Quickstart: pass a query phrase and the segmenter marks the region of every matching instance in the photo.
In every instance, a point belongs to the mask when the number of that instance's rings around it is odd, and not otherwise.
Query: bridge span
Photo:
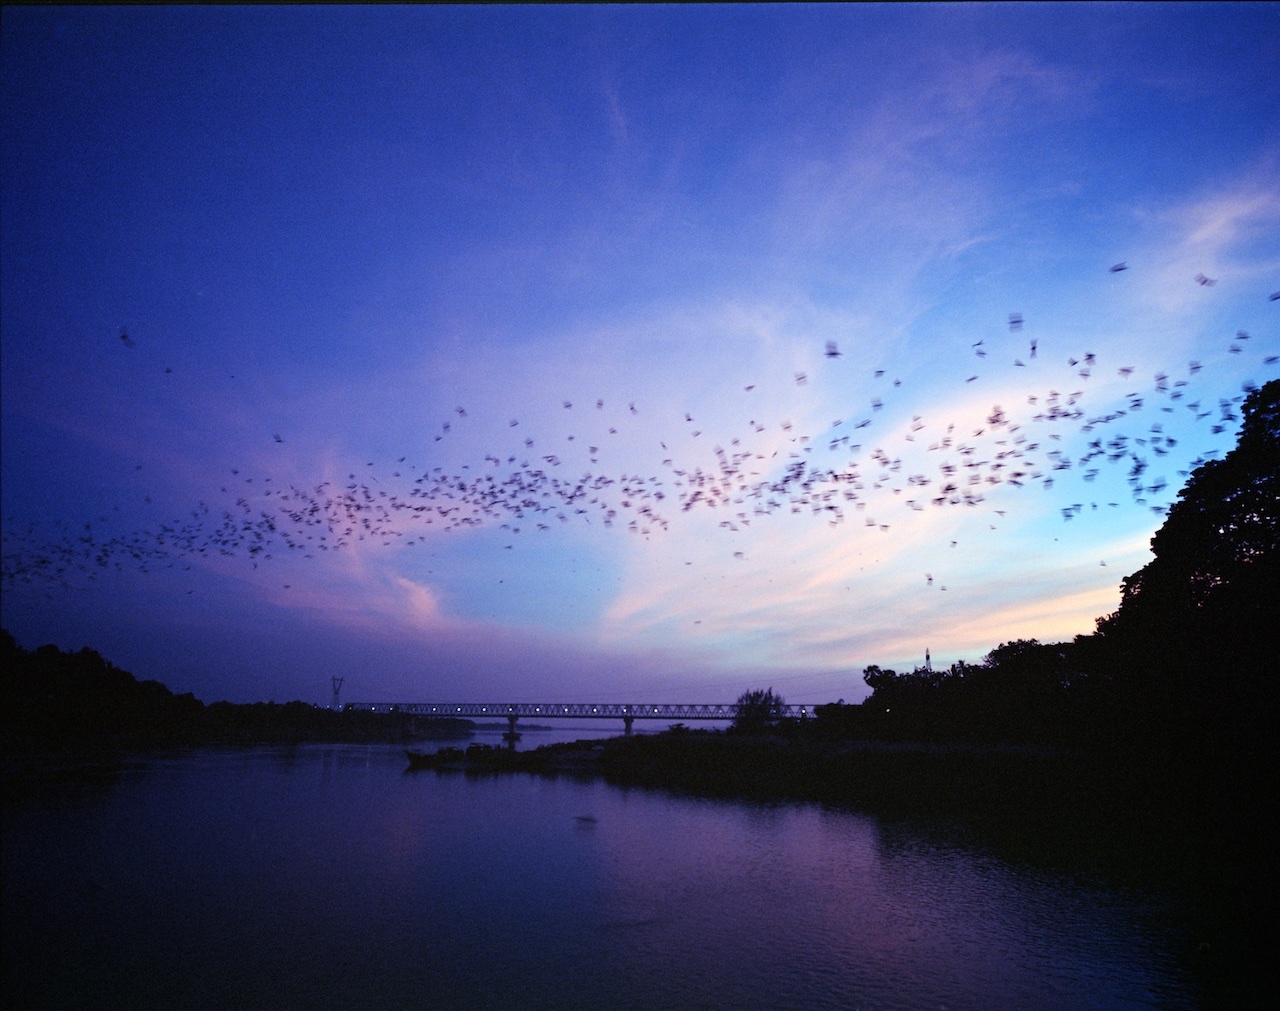
[[[623,719],[626,734],[631,732],[633,721],[637,719],[667,720],[680,722],[701,720],[732,721],[738,717],[740,708],[738,703],[674,704],[567,703],[406,703],[354,702],[343,705],[343,711],[356,710],[370,712],[399,713],[440,718],[505,718],[513,734],[520,717],[547,719]],[[816,705],[790,704],[772,708],[770,715],[777,718],[806,718],[814,714]]]

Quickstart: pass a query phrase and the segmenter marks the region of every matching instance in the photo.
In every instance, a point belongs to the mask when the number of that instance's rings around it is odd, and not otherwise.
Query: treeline
[[[820,707],[814,731],[881,738],[1146,749],[1172,746],[1212,754],[1269,744],[1276,694],[1271,686],[1280,643],[1280,427],[1280,381],[1271,381],[1244,399],[1239,443],[1223,459],[1204,463],[1193,472],[1151,542],[1153,560],[1123,581],[1120,608],[1097,620],[1095,632],[1064,643],[1042,644],[1033,639],[1003,643],[977,665],[957,663],[944,670],[917,668],[907,674],[868,666],[863,675],[873,694],[860,706]]]
[[[833,704],[817,707],[816,718],[807,727],[777,725],[776,733],[832,739],[847,738],[887,741],[919,741],[986,746],[1005,745],[1086,751],[1147,750],[1175,744],[1181,749],[1211,745],[1225,734],[1238,738],[1257,737],[1266,705],[1261,669],[1224,653],[1214,665],[1169,665],[1159,671],[1143,671],[1113,656],[1097,636],[1080,636],[1075,641],[1043,644],[1033,639],[1008,642],[991,651],[979,665],[961,662],[939,669],[919,667],[905,674],[871,665],[863,674],[872,694],[860,705]]]
[[[0,632],[0,733],[6,751],[78,750],[109,747],[131,749],[212,744],[335,742],[401,742],[425,736],[465,736],[473,726],[468,720],[426,720],[405,714],[329,710],[298,701],[239,704],[217,702],[207,705],[189,693],[177,695],[156,680],[140,680],[110,663],[89,647],[70,653],[49,645],[26,651],[7,630]]]

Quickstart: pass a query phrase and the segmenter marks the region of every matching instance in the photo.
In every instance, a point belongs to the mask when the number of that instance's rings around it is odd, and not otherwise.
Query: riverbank
[[[895,817],[952,818],[996,830],[1007,839],[1051,840],[1080,859],[1099,847],[1110,857],[1117,839],[1132,838],[1138,846],[1155,831],[1171,840],[1212,840],[1216,859],[1228,856],[1243,863],[1258,857],[1244,844],[1256,835],[1238,831],[1249,826],[1248,809],[1264,800],[1257,769],[1207,763],[1203,757],[1170,750],[1142,755],[1115,751],[906,741],[813,740],[709,731],[681,731],[543,746],[527,752],[478,745],[455,753],[445,767],[475,773],[517,772],[595,776],[620,786],[655,788],[702,796],[765,801],[795,800],[856,807]],[[1201,858],[1180,845],[1163,845],[1142,856],[1144,865],[1183,869]]]

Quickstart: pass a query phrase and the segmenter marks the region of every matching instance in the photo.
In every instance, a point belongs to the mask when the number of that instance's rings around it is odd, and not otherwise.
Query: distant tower
[[[344,678],[336,676],[332,678],[332,694],[331,709],[335,711],[339,709],[339,694]]]
[[[928,648],[926,648],[925,665],[925,670],[931,672],[932,672],[930,653]],[[335,700],[336,698],[336,688],[335,690]]]

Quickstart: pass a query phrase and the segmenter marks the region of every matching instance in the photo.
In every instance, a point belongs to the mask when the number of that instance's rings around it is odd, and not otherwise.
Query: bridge
[[[522,717],[545,719],[622,719],[626,734],[631,734],[634,719],[645,719],[678,721],[731,721],[737,719],[741,707],[736,703],[689,704],[547,703],[403,703],[355,702],[345,704],[342,711],[388,712],[440,718],[505,718],[509,724],[509,733],[514,734],[518,719]],[[807,718],[815,713],[816,705],[790,704],[771,708],[770,715],[776,718]]]

